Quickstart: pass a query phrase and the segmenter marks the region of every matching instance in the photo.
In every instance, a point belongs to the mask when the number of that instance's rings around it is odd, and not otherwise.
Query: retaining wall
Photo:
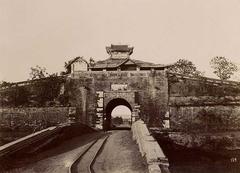
[[[239,130],[240,128],[240,105],[207,105],[199,106],[195,105],[197,106],[171,106],[170,109],[170,125],[171,129],[182,131],[199,131],[203,132],[218,131],[226,131]]]

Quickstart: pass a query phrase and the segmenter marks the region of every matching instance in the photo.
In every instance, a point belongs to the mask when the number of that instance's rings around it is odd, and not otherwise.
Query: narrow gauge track
[[[94,168],[93,170],[93,165],[98,155],[99,155],[103,148],[109,136],[108,134],[107,136],[97,139],[90,144],[86,149],[73,163],[69,168],[69,173],[95,173]]]

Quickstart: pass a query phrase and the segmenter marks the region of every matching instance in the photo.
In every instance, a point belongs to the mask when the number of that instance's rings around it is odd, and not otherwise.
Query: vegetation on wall
[[[48,72],[47,72],[45,67],[41,67],[37,65],[36,67],[31,67],[31,71],[29,75],[30,75],[30,80],[38,79],[45,78],[49,76]]]
[[[20,86],[17,85],[6,89],[1,91],[0,93],[1,97],[0,102],[0,106],[4,106],[9,107],[14,106],[48,106],[66,104],[66,100],[62,99],[64,98],[67,99],[64,93],[60,93],[64,83],[64,79],[62,77],[52,76],[50,77],[39,80],[35,81],[34,80],[31,84]]]
[[[235,131],[240,129],[240,118],[238,113],[239,111],[239,106],[235,105],[214,105],[210,106],[174,106],[170,108],[171,112],[170,118],[171,120],[171,129],[175,131],[181,131],[190,133],[195,132],[218,132],[231,131]]]
[[[5,81],[0,81],[0,88],[9,87],[13,84],[12,83]]]
[[[9,107],[37,106],[41,106],[68,105],[68,97],[64,91],[65,78],[63,76],[59,76],[55,73],[49,74],[44,67],[37,66],[35,67],[31,67],[31,71],[29,75],[30,76],[30,80],[24,82],[14,83],[6,82],[4,81],[0,83],[0,87],[3,89],[0,92],[0,106]]]
[[[185,78],[180,76],[174,75],[169,76],[169,81],[168,79],[169,85],[169,92],[170,96],[180,96],[184,97],[191,96],[215,96],[219,97],[228,96],[239,96],[240,90],[240,82],[239,84],[236,82],[231,84],[231,82],[225,84],[218,80],[217,79],[203,78],[194,79],[190,78]]]
[[[180,59],[172,65],[169,69],[169,72],[182,74],[184,75],[188,75],[196,77],[201,76],[203,76],[203,72],[200,72],[197,68],[194,63],[186,59]]]
[[[21,86],[17,86],[12,88],[11,88],[5,91],[0,93],[1,97],[0,102],[1,103],[0,106],[18,106],[23,106],[28,104],[29,102],[29,97],[30,93],[28,89],[25,87]]]
[[[230,79],[233,74],[238,70],[237,66],[232,62],[226,58],[224,57],[215,57],[213,58],[212,58],[210,62],[211,66],[213,69],[214,70],[213,73],[217,75],[221,80],[225,80]]]

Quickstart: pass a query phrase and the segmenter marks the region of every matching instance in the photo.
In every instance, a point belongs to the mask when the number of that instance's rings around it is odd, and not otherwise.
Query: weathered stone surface
[[[168,171],[168,165],[169,167],[168,160],[160,147],[157,142],[150,134],[146,125],[143,121],[139,120],[132,125],[133,139],[136,140],[137,143],[139,147],[139,151],[140,151],[143,157],[145,157],[148,165],[148,169],[150,173],[161,173],[162,171],[160,168],[161,166],[167,169]]]
[[[147,71],[94,71],[74,73],[68,80],[68,85],[70,85],[65,88],[69,88],[70,98],[71,105],[78,107],[78,111],[82,109],[82,105],[85,104],[83,100],[80,99],[83,95],[80,88],[85,87],[87,95],[86,104],[87,102],[87,117],[89,117],[88,122],[90,124],[95,123],[90,120],[94,120],[96,115],[97,101],[96,92],[101,91],[105,93],[112,93],[110,94],[106,94],[104,100],[104,109],[106,109],[107,103],[114,99],[123,97],[132,107],[136,104],[140,105],[140,115],[144,120],[148,122],[149,126],[161,126],[161,119],[165,114],[167,110],[168,98],[168,82],[165,70],[160,70],[155,72]],[[126,84],[127,86],[126,91],[112,91],[111,86],[113,84]],[[78,116],[83,116],[84,114],[79,111]]]
[[[0,108],[0,117],[1,127],[22,130],[26,129],[31,131],[43,129],[47,127],[59,124],[67,121],[68,117],[68,107],[27,107],[29,108],[26,107],[22,108]]]
[[[214,79],[206,78],[189,78],[172,74],[169,78],[169,105],[170,127],[172,130],[183,131],[199,131],[203,132],[216,131],[221,131],[236,130],[240,128],[240,83],[236,82],[226,81],[222,81]]]
[[[17,91],[16,88],[17,85],[11,88],[7,88],[0,92],[0,106],[4,107],[6,103],[10,102],[15,103],[13,98],[17,98],[26,105],[11,104],[6,106],[15,107],[33,106],[35,104],[41,104],[37,106],[61,105],[76,107],[77,112],[76,116],[77,120],[85,124],[91,125],[95,125],[98,118],[96,114],[97,104],[97,93],[101,92],[105,93],[103,99],[103,116],[106,116],[106,107],[110,101],[119,98],[123,99],[130,104],[131,110],[134,110],[135,105],[139,105],[140,112],[139,115],[150,127],[162,127],[164,121],[170,121],[170,129],[175,130],[192,130],[197,129],[210,130],[208,129],[219,130],[212,123],[214,120],[216,126],[221,125],[222,129],[238,129],[240,125],[238,117],[240,102],[240,84],[236,82],[223,81],[207,78],[194,78],[176,74],[171,74],[162,68],[157,70],[123,71],[89,71],[75,72],[66,77],[57,78],[49,86],[46,78],[42,81],[44,85],[41,84],[41,80],[36,82],[32,82],[35,86],[31,86],[31,82],[23,83],[20,83]],[[53,87],[53,93],[37,92],[44,89],[48,86]],[[122,91],[114,90],[113,85],[122,85],[126,88]],[[22,89],[30,91],[25,93],[31,99],[24,99]],[[206,115],[212,114],[213,119],[210,118],[206,128]]]

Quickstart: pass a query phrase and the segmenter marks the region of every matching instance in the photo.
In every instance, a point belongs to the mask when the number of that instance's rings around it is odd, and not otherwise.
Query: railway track
[[[95,173],[94,169],[93,168],[94,163],[96,159],[102,150],[109,136],[108,134],[107,136],[94,140],[86,149],[72,164],[69,168],[69,173]]]

